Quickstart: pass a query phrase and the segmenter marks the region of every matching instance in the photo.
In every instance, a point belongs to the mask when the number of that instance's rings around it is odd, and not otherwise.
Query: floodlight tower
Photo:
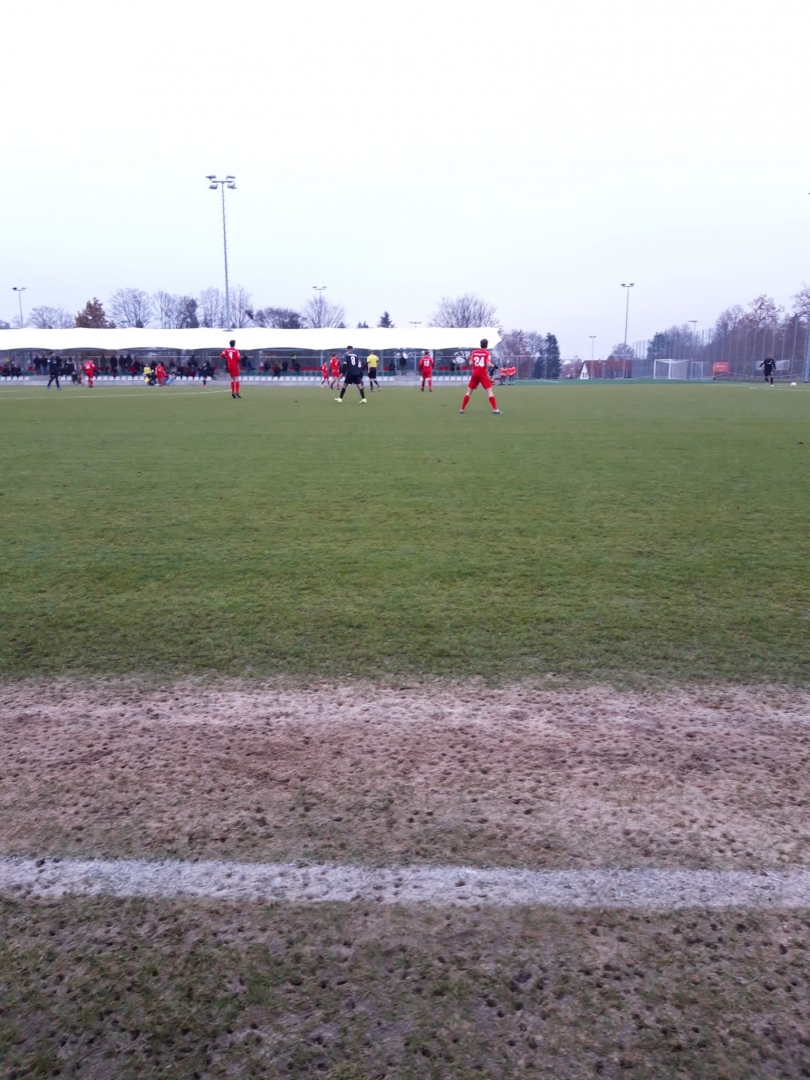
[[[221,191],[224,259],[225,283],[226,314],[227,330],[232,331],[229,291],[228,260],[225,203],[225,189],[236,190],[235,177],[230,174],[223,179],[219,179],[212,175],[208,175],[209,188],[215,190],[219,187]]]
[[[594,357],[594,348],[596,335],[589,335],[591,342],[591,360],[593,363]]]
[[[627,290],[626,297],[626,316],[625,321],[624,344],[627,345],[629,313],[629,307],[630,289],[634,287],[634,283],[621,283],[621,286]]]
[[[22,300],[22,293],[27,290],[27,287],[12,287],[14,291],[18,293],[19,309],[20,314],[19,316],[21,329],[24,325],[23,315]]]

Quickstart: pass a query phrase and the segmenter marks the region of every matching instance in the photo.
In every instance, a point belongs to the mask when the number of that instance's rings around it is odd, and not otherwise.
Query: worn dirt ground
[[[0,690],[0,854],[288,861],[297,859],[386,865],[409,862],[550,868],[639,867],[754,869],[810,865],[810,695],[798,691],[698,690],[653,696],[594,689],[487,689],[470,685],[381,689],[364,685],[254,688],[196,683],[155,690],[118,682],[95,685],[31,682]]]

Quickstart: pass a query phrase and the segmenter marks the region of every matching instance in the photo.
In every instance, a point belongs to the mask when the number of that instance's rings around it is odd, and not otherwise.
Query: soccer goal
[[[666,379],[685,380],[689,378],[689,360],[657,359],[654,362],[653,377],[656,379]]]

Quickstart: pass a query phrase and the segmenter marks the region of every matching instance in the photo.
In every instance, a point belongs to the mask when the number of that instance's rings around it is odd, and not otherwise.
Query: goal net
[[[656,359],[654,363],[653,377],[656,379],[668,379],[685,380],[689,378],[689,370],[690,360]]]

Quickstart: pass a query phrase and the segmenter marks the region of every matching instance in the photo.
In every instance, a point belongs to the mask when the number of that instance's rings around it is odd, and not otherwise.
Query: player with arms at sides
[[[370,393],[376,388],[379,392],[381,389],[377,376],[379,361],[378,356],[372,351],[367,358],[369,385]]]
[[[422,378],[421,391],[424,392],[426,381],[428,385],[429,392],[432,392],[432,373],[434,365],[434,361],[429,352],[426,352],[419,361],[418,367]]]
[[[765,358],[758,366],[763,369],[763,376],[766,383],[770,383],[772,387],[774,384],[774,379],[773,375],[776,365],[774,358]]]
[[[47,363],[49,378],[48,383],[46,388],[50,388],[51,384],[55,382],[57,390],[61,390],[59,379],[62,369],[61,360],[55,352],[50,352]]]
[[[331,378],[330,387],[334,388],[339,382],[341,371],[340,361],[335,353],[333,353],[329,361]]]
[[[94,384],[94,380],[97,370],[95,363],[92,359],[87,359],[82,366],[82,370],[87,378],[88,386],[89,388],[93,388]]]
[[[200,373],[202,380],[203,387],[206,387],[208,380],[214,381],[214,370],[210,360],[206,359],[201,368]]]
[[[324,361],[321,365],[322,379],[321,386],[327,385],[331,388],[332,384],[330,376],[330,369],[328,361]]]
[[[351,346],[349,346],[344,359],[343,370],[344,382],[339,397],[334,401],[341,402],[349,385],[356,385],[360,394],[360,403],[366,403],[363,381],[363,365]]]
[[[463,399],[460,413],[463,414],[469,402],[471,394],[478,386],[482,386],[487,392],[492,410],[494,414],[500,414],[492,388],[492,382],[488,370],[492,362],[490,352],[487,347],[489,339],[481,339],[480,347],[472,351],[470,358],[472,371],[467,391]]]
[[[220,355],[225,362],[231,381],[231,389],[232,399],[241,398],[240,389],[240,361],[241,357],[239,351],[235,348],[236,344],[235,340],[230,340],[228,348],[224,349]]]

